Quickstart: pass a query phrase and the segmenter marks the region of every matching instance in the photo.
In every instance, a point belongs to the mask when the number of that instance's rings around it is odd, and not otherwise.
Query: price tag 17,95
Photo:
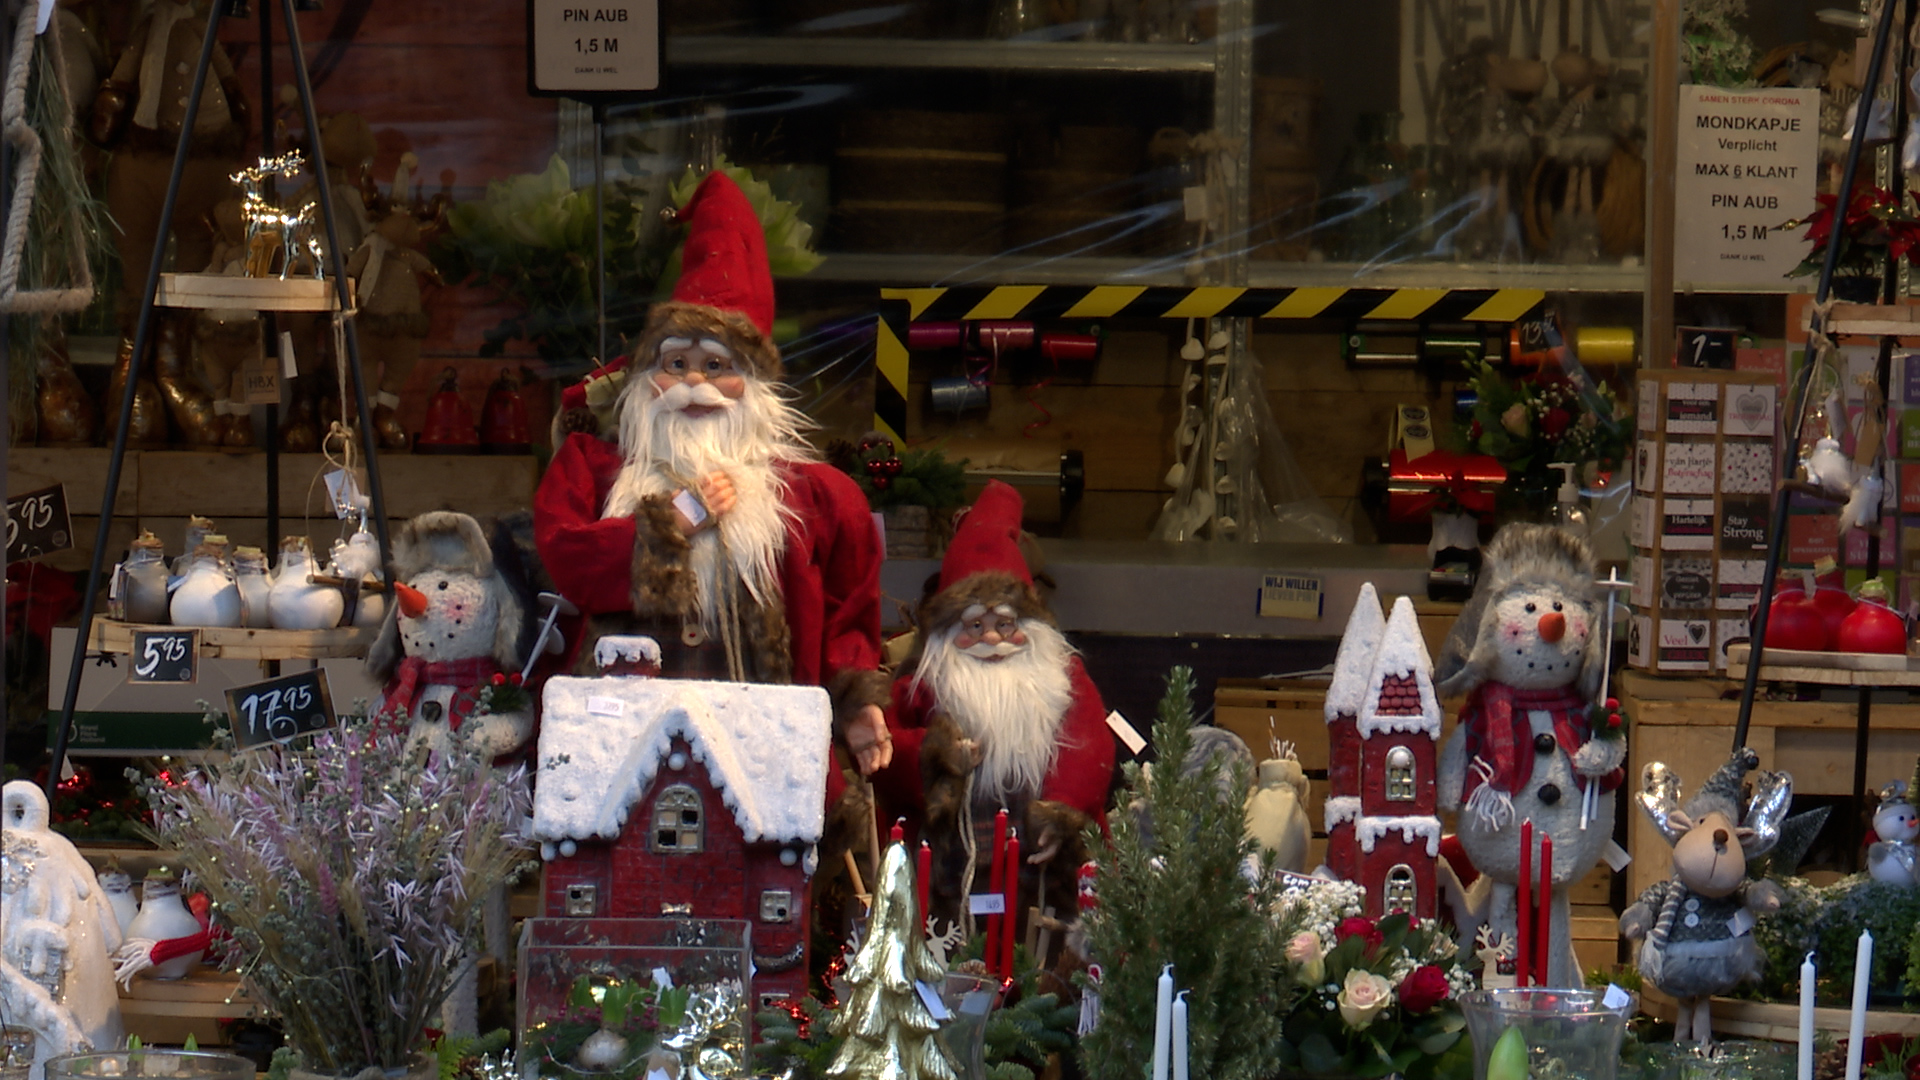
[[[245,748],[289,740],[334,726],[335,717],[324,670],[316,668],[231,689],[227,693],[230,722],[236,745]]]
[[[132,655],[127,681],[134,683],[194,683],[197,679],[197,663],[200,631],[196,629],[135,629],[132,634]]]

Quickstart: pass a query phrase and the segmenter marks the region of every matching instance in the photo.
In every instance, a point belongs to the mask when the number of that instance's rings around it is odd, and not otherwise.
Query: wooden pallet
[[[204,659],[269,660],[344,658],[364,657],[378,633],[372,628],[342,627],[327,630],[303,631],[239,628],[200,628],[200,656]],[[88,643],[89,649],[108,653],[130,653],[135,629],[169,629],[165,627],[147,627],[96,616]]]

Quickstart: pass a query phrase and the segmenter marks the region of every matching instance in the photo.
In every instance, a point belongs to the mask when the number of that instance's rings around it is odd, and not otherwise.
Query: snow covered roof
[[[1364,699],[1359,709],[1356,728],[1364,739],[1381,732],[1420,732],[1439,738],[1441,710],[1431,682],[1432,666],[1411,600],[1403,596],[1395,601],[1365,682]],[[1418,688],[1416,708],[1408,681]]]
[[[1336,656],[1333,676],[1325,698],[1325,718],[1330,723],[1342,715],[1357,715],[1368,689],[1368,678],[1385,621],[1374,586],[1368,582],[1362,584],[1352,610]]]
[[[608,668],[620,662],[635,663],[648,663],[657,666],[661,664],[661,651],[657,641],[650,637],[642,635],[607,635],[597,641],[595,647],[595,664],[601,668]]]
[[[631,809],[652,782],[676,735],[690,743],[693,760],[702,762],[748,841],[816,843],[823,826],[831,721],[828,695],[822,688],[665,679],[553,677],[545,684],[533,821],[533,836],[546,842],[618,837]]]

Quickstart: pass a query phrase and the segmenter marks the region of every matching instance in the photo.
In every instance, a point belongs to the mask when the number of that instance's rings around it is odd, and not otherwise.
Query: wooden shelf
[[[1111,72],[1213,75],[1219,50],[1210,45],[1002,40],[937,40],[811,36],[778,37],[675,35],[666,40],[667,64],[684,67],[736,67],[740,66],[945,69]]]
[[[177,980],[161,980],[137,977],[119,992],[122,1015],[217,1018],[255,1016],[262,1012],[261,1006],[250,997],[239,975],[203,968]]]
[[[373,628],[346,627],[312,631],[208,627],[200,629],[200,655],[203,659],[270,660],[349,658],[365,656],[377,633]],[[88,642],[89,650],[113,653],[130,653],[134,634],[135,629],[167,629],[171,627],[148,627],[96,616]]]
[[[1838,687],[1889,688],[1920,687],[1920,669],[1911,658],[1901,655],[1818,653],[1791,651],[1784,656],[1780,650],[1768,650],[1760,670],[1760,678],[1770,681],[1796,682]],[[1728,678],[1744,679],[1750,646],[1735,645],[1728,648]]]
[[[1797,1042],[1799,1035],[1799,1008],[1797,1002],[1774,1003],[1716,997],[1711,998],[1712,1026],[1717,1038],[1729,1036]],[[1920,1012],[1871,1009],[1866,1012],[1866,1031],[1868,1035],[1893,1034],[1907,1037],[1920,1036]],[[1649,985],[1641,990],[1642,1011],[1657,1018],[1671,1020],[1677,1016],[1677,1003],[1671,998]],[[1815,1029],[1843,1035],[1849,1030],[1850,1014],[1848,1009],[1836,1007],[1815,1007]]]
[[[155,304],[166,307],[198,309],[236,309],[262,311],[289,311],[330,312],[339,310],[338,295],[334,281],[314,278],[257,278],[199,273],[163,273],[156,292]]]

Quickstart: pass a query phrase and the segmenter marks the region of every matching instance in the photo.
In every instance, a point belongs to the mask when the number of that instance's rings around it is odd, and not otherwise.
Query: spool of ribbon
[[[1507,470],[1491,455],[1465,454],[1443,448],[1410,460],[1403,449],[1395,449],[1388,457],[1388,520],[1395,523],[1411,523],[1426,520],[1449,498],[1465,512],[1484,518],[1494,513],[1498,488],[1507,480]]]

